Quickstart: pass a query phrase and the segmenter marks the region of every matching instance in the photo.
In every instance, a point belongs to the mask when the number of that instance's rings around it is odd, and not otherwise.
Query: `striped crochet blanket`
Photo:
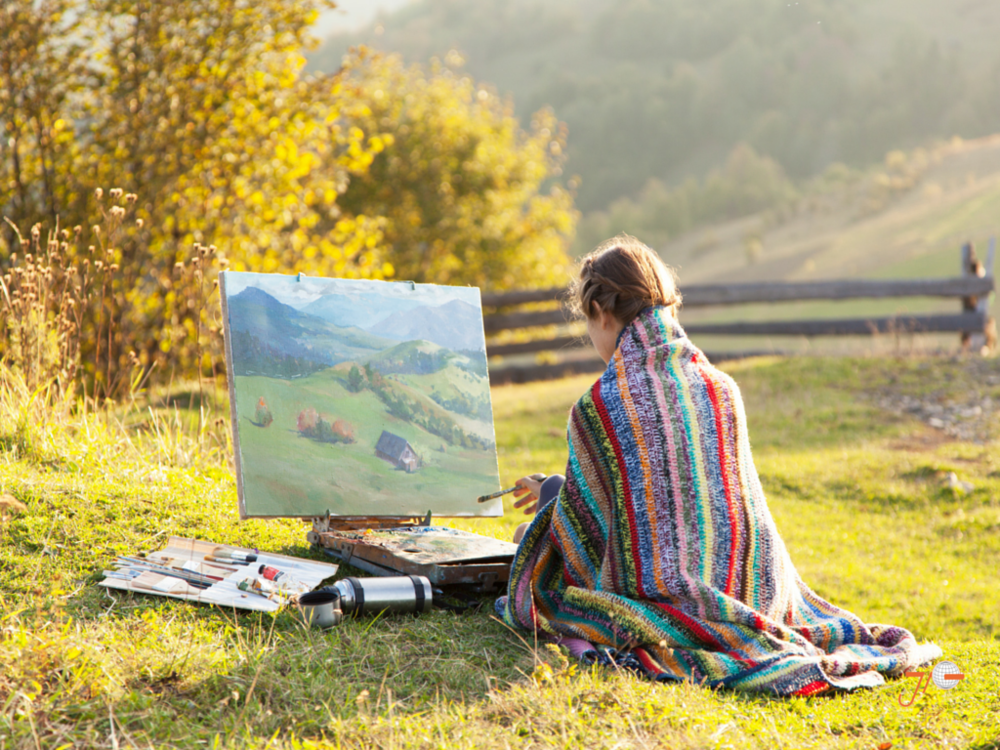
[[[617,349],[604,374],[572,409],[568,427],[569,457],[564,485],[558,498],[538,513],[521,542],[513,564],[507,600],[497,602],[508,624],[557,636],[583,639],[639,664],[651,676],[790,696],[883,684],[885,678],[941,656],[935,644],[919,645],[908,631],[898,627],[863,623],[858,617],[823,600],[800,579],[773,521],[752,459],[743,404],[735,382],[708,362],[666,308],[649,308],[622,332]]]

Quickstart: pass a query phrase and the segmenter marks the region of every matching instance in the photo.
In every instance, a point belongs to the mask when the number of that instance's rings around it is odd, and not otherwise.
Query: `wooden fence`
[[[960,333],[963,346],[977,350],[995,340],[995,325],[989,314],[990,297],[995,288],[994,274],[995,240],[991,240],[985,263],[979,261],[971,243],[962,247],[960,276],[949,278],[901,280],[842,280],[813,282],[682,286],[684,309],[717,306],[814,300],[836,300],[920,297],[957,298],[961,300],[961,311],[954,314],[907,314],[879,317],[685,324],[685,330],[693,336],[710,335],[748,336],[752,335],[789,336],[872,335],[878,333]],[[484,324],[487,337],[504,331],[567,324],[572,318],[564,305],[551,309],[518,312],[517,307],[534,303],[564,301],[567,292],[563,287],[484,294],[482,300],[485,313]],[[563,362],[547,364],[490,364],[491,382],[524,382],[578,373],[604,370],[604,364],[596,356],[571,358]],[[511,357],[545,352],[579,354],[590,342],[578,336],[559,337],[486,345],[489,357]],[[714,359],[755,354],[763,352],[717,354]]]

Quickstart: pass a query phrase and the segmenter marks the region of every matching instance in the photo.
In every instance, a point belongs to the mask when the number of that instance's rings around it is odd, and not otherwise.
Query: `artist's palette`
[[[390,550],[397,558],[419,564],[450,564],[488,561],[494,559],[509,559],[516,551],[517,545],[492,538],[445,527],[416,527],[399,529],[374,530],[363,537],[368,544]]]
[[[515,544],[455,529],[435,526],[374,529],[314,531],[309,534],[310,541],[323,546],[344,562],[376,575],[405,574],[423,575],[436,585],[470,585],[483,593],[490,593],[509,578],[510,563],[517,549]]]

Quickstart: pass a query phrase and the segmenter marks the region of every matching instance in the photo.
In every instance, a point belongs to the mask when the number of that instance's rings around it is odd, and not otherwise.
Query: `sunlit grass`
[[[947,693],[932,686],[910,709],[899,705],[915,688],[915,679],[901,679],[881,689],[834,697],[786,700],[706,690],[690,685],[655,685],[629,675],[579,667],[491,618],[491,600],[478,612],[348,622],[326,633],[304,630],[290,613],[268,616],[232,613],[149,597],[107,592],[95,585],[116,554],[156,548],[172,533],[311,557],[301,521],[237,521],[235,484],[216,439],[189,432],[183,411],[172,419],[164,406],[160,424],[123,431],[126,414],[28,427],[30,451],[6,440],[12,424],[0,424],[0,489],[28,507],[0,526],[0,747],[482,747],[873,748],[891,740],[894,747],[1000,747],[1000,658],[996,561],[1000,555],[1000,455],[995,444],[957,443],[912,420],[879,410],[867,393],[892,381],[908,391],[960,394],[969,385],[963,363],[933,360],[769,359],[730,365],[746,400],[756,459],[774,516],[803,578],[823,595],[872,622],[889,622],[909,628],[921,639],[935,639],[967,677]],[[525,473],[563,471],[567,409],[593,380],[584,376],[560,381],[493,389],[502,483],[507,487]],[[505,538],[519,521],[508,500],[505,519],[455,523]],[[951,471],[974,486],[969,493],[952,490],[943,479]]]

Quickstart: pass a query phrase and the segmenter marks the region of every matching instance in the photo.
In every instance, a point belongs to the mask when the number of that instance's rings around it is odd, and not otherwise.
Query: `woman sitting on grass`
[[[573,294],[596,350],[609,365],[602,376],[571,410],[568,427],[569,457],[565,477],[523,478],[518,483],[524,489],[515,505],[537,514],[530,524],[521,527],[507,595],[497,603],[507,623],[557,637],[576,652],[637,669],[657,679],[688,679],[707,685],[799,695],[882,684],[885,678],[941,656],[936,645],[919,645],[908,631],[894,626],[868,624],[817,596],[799,577],[770,514],[752,458],[743,405],[735,381],[714,367],[688,338],[675,317],[680,298],[671,273],[654,252],[632,237],[622,236],[605,243],[584,259]]]

